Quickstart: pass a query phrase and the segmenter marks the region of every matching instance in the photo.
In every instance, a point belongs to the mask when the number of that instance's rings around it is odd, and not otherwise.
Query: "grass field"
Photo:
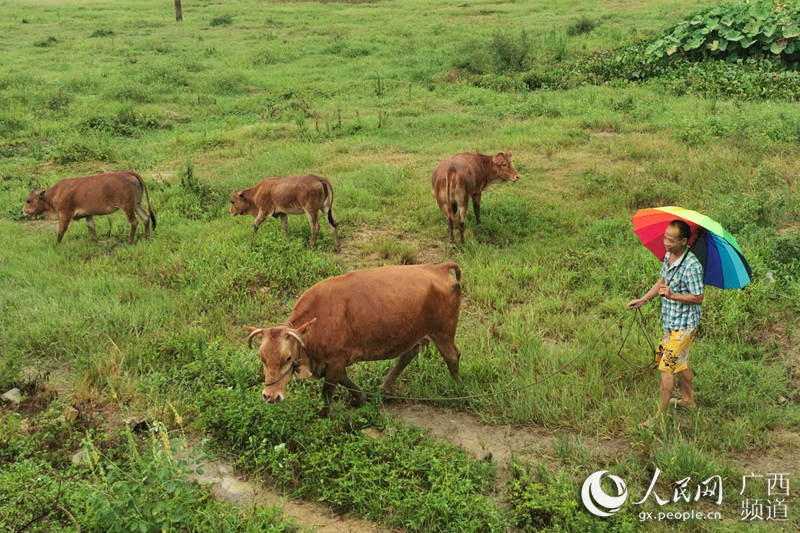
[[[638,524],[631,504],[609,522],[583,512],[578,492],[587,474],[604,467],[644,491],[658,466],[664,495],[678,479],[724,476],[724,523],[686,522],[681,529],[798,528],[798,497],[792,488],[788,523],[738,521],[743,456],[774,454],[774,471],[797,474],[798,450],[775,449],[777,436],[800,432],[800,323],[800,195],[796,178],[800,155],[800,105],[785,101],[712,99],[666,91],[655,82],[629,86],[589,85],[558,91],[503,87],[508,50],[524,40],[527,60],[544,69],[656,34],[703,2],[418,1],[354,2],[183,2],[183,23],[175,23],[170,2],[34,1],[3,1],[0,43],[0,393],[19,385],[26,394],[18,413],[4,407],[0,438],[0,475],[7,487],[31,487],[38,478],[50,500],[65,469],[72,478],[68,501],[82,530],[111,528],[123,515],[78,515],[94,498],[117,503],[129,495],[89,488],[113,482],[68,460],[83,438],[135,475],[151,468],[182,476],[144,436],[145,458],[133,460],[136,448],[105,422],[144,412],[174,433],[205,434],[247,472],[300,497],[408,531],[558,530],[661,530],[674,524]],[[559,470],[517,464],[514,480],[495,489],[495,468],[385,416],[377,400],[357,410],[337,401],[329,420],[317,420],[320,383],[293,383],[286,402],[270,407],[260,399],[261,366],[241,326],[282,323],[301,292],[323,278],[366,266],[455,260],[462,266],[464,298],[456,341],[461,351],[461,383],[452,382],[435,349],[426,349],[399,379],[397,393],[408,396],[459,396],[503,391],[534,382],[589,348],[571,367],[541,385],[510,394],[433,405],[470,412],[486,423],[559,428],[581,437],[565,448]],[[654,432],[636,427],[657,408],[658,377],[617,359],[625,302],[644,293],[657,278],[659,263],[634,235],[629,219],[638,208],[674,204],[707,213],[734,234],[753,268],[753,282],[743,291],[707,289],[701,330],[692,352],[698,413],[670,415]],[[26,220],[20,213],[28,189],[99,171],[129,169],[144,175],[159,222],[151,240],[125,245],[128,225],[122,214],[96,219],[102,242],[93,243],[82,222],[74,222],[58,247],[53,220]],[[253,239],[250,219],[227,214],[229,192],[268,177],[310,172],[331,179],[343,251],[337,254],[325,223],[315,250],[306,249],[310,233],[305,217],[290,217],[288,237],[269,219]],[[469,214],[466,245],[450,249],[445,222],[430,191],[430,174],[441,158],[460,151],[511,151],[521,180],[490,189],[483,197],[481,226]],[[356,365],[350,375],[368,391],[376,391],[389,362]],[[36,505],[0,488],[0,515],[35,517]],[[226,508],[232,528],[293,528],[274,516],[242,516]],[[630,449],[611,462],[591,455],[593,444],[612,437],[628,441]],[[649,362],[647,342],[633,335],[621,354],[640,365]],[[66,513],[34,522],[33,527],[75,527]],[[79,410],[78,424],[59,423],[56,414],[69,405]],[[652,304],[644,310],[652,337],[657,335],[659,310]],[[385,431],[373,441],[359,431],[371,426]],[[570,31],[581,19],[593,22],[591,32]],[[152,497],[131,489],[133,501]]]

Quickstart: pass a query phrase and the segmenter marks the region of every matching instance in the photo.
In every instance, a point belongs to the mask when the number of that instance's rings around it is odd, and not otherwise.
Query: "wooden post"
[[[182,15],[181,0],[174,0],[175,13],[176,21],[180,22],[181,20],[182,22]]]

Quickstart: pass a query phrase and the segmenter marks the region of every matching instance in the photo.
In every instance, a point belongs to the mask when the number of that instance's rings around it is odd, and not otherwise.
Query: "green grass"
[[[609,436],[628,439],[634,452],[618,466],[630,479],[646,483],[645,469],[657,465],[673,480],[718,469],[735,485],[734,454],[767,451],[777,430],[799,428],[796,338],[800,297],[797,169],[799,104],[678,95],[650,86],[581,86],[566,90],[523,91],[498,67],[477,82],[462,73],[476,44],[496,39],[498,49],[544,70],[657,33],[702,4],[645,2],[622,9],[589,2],[565,5],[534,1],[499,4],[484,2],[269,3],[184,6],[184,22],[176,25],[169,5],[149,0],[133,4],[51,1],[35,5],[8,1],[0,27],[0,155],[0,389],[20,383],[22,367],[35,366],[64,376],[73,402],[108,403],[125,412],[145,410],[174,425],[173,407],[197,430],[210,431],[218,444],[241,456],[241,465],[303,496],[410,531],[443,531],[445,503],[476,519],[461,528],[500,528],[519,519],[489,497],[492,474],[454,451],[382,418],[374,405],[353,412],[338,403],[332,421],[312,421],[320,384],[294,384],[284,405],[263,406],[255,388],[261,376],[255,352],[246,349],[243,326],[283,322],[302,291],[326,277],[367,265],[455,259],[463,268],[464,301],[456,341],[462,353],[461,384],[452,383],[436,350],[424,350],[398,380],[399,395],[452,396],[497,392],[534,382],[577,355],[655,281],[659,264],[633,234],[629,219],[638,207],[673,204],[706,212],[735,234],[753,269],[753,283],[743,291],[707,290],[702,330],[692,351],[698,417],[679,414],[663,435],[642,433],[635,427],[655,409],[658,376],[629,367],[614,355],[622,339],[616,328],[565,372],[540,385],[513,394],[437,404],[474,413],[487,422],[579,430],[588,441]],[[111,237],[95,245],[80,221],[72,224],[61,245],[55,247],[55,222],[24,221],[19,212],[28,189],[105,169],[133,169],[145,176],[159,224],[150,241],[125,246],[128,223],[118,214],[97,220],[98,231]],[[306,249],[310,231],[305,217],[290,217],[288,237],[272,219],[253,237],[250,219],[227,214],[228,194],[263,177],[309,172],[327,176],[335,188],[334,209],[345,251],[336,255],[325,223],[315,250]],[[511,151],[522,180],[490,189],[483,197],[481,226],[469,215],[466,246],[448,249],[446,224],[430,193],[430,172],[445,155],[463,151]],[[562,442],[565,473],[556,473],[550,495],[561,495],[568,475],[574,489],[602,460]],[[294,456],[291,473],[277,468],[285,460],[249,441],[252,435],[276,444],[282,428],[294,428],[298,439],[287,451],[315,450],[313,463]],[[389,362],[355,366],[351,377],[368,390],[376,391]],[[382,468],[437,493],[429,500],[404,496]],[[622,354],[642,365],[649,360],[645,340],[634,336]],[[394,428],[376,443],[353,431],[371,425]],[[646,309],[651,336],[657,336],[658,309]],[[532,50],[512,49],[524,31]],[[442,456],[457,454],[457,466],[444,468]],[[451,479],[465,476],[474,481],[455,488]],[[351,466],[339,472],[326,460]]]

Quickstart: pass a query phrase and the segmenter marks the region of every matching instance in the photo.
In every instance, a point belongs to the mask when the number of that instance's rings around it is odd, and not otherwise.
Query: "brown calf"
[[[151,207],[148,193],[142,177],[134,172],[111,172],[86,177],[62,179],[46,190],[35,189],[30,191],[22,211],[26,215],[49,214],[57,213],[59,221],[57,243],[61,242],[71,220],[85,218],[94,240],[98,241],[93,216],[110,214],[119,209],[123,210],[130,225],[130,234],[128,243],[132,245],[138,223],[137,214],[145,225],[145,237],[150,238],[150,221],[154,230],[156,226],[156,219]],[[142,207],[141,203],[143,192],[147,199],[148,205],[147,213]]]
[[[381,387],[384,392],[390,391],[398,375],[417,355],[418,347],[429,339],[438,347],[454,379],[458,380],[459,352],[454,342],[461,296],[459,280],[462,272],[456,262],[437,264],[390,266],[361,270],[323,280],[302,294],[285,324],[270,328],[245,327],[250,333],[248,342],[251,346],[253,338],[261,337],[259,355],[263,363],[265,381],[262,396],[269,403],[279,402],[285,397],[287,384],[293,376],[302,379],[313,376],[324,379],[322,394],[325,401],[324,416],[333,391],[338,383],[348,388],[357,402],[363,402],[365,395],[346,375],[346,367],[358,362],[400,358],[385,378]],[[455,270],[455,280],[449,273]]]
[[[312,230],[310,246],[314,247],[319,230],[318,213],[320,208],[327,217],[328,222],[332,229],[336,251],[340,250],[337,226],[332,213],[333,187],[327,179],[310,174],[297,176],[263,179],[254,186],[247,189],[234,191],[231,198],[230,212],[233,216],[248,214],[255,217],[254,232],[270,216],[280,219],[283,230],[288,234],[288,214],[299,214],[305,212]]]
[[[480,202],[482,192],[491,184],[509,181],[516,182],[520,177],[510,161],[512,153],[499,153],[493,156],[471,153],[460,153],[443,160],[435,169],[432,176],[433,191],[439,206],[447,219],[450,244],[454,244],[453,226],[457,224],[460,232],[461,243],[464,244],[464,232],[469,199],[472,198],[474,212],[477,224],[480,224]]]

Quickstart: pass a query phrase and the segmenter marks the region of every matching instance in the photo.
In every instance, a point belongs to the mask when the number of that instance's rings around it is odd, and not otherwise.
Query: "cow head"
[[[37,215],[46,211],[50,208],[44,197],[44,190],[38,189],[34,189],[29,192],[24,206],[21,212],[25,215]]]
[[[230,213],[235,216],[238,215],[247,214],[252,206],[252,202],[246,198],[242,190],[238,190],[233,192],[230,203]]]
[[[492,157],[492,166],[493,174],[501,181],[510,181],[514,182],[518,180],[520,176],[512,164],[511,159],[512,154],[509,152],[504,153],[498,153]]]
[[[304,379],[312,375],[309,366],[309,360],[305,350],[304,337],[308,332],[316,317],[297,328],[292,328],[288,326],[279,326],[271,328],[257,328],[245,326],[249,332],[248,343],[252,348],[252,340],[257,337],[261,338],[261,343],[259,349],[259,356],[263,364],[265,383],[262,393],[264,400],[270,403],[280,402],[286,395],[286,388],[293,375],[299,379]]]

